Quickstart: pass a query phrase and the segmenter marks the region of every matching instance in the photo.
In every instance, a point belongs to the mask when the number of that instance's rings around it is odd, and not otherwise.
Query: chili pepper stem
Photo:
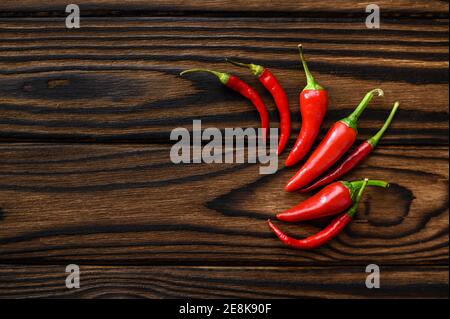
[[[361,199],[365,189],[368,184],[369,179],[365,178],[360,189],[359,190],[358,195],[357,193],[355,201],[354,203],[347,213],[348,216],[352,218],[353,218],[356,213]]]
[[[302,44],[299,44],[298,47],[299,54],[301,63],[302,63],[305,73],[307,80],[307,84],[304,89],[305,90],[323,90],[323,87],[316,83],[307,65],[306,61],[304,57]]]
[[[341,121],[351,128],[353,128],[356,132],[357,128],[357,122],[360,116],[365,109],[376,93],[380,96],[384,96],[384,94],[383,90],[377,88],[377,89],[372,90],[367,93],[358,106],[350,115],[343,119]]]
[[[207,69],[188,69],[190,70],[186,70],[180,73],[181,76],[185,75],[183,74],[198,72],[206,72],[215,75],[219,80],[219,81],[225,85],[226,85],[229,79],[230,75],[226,73],[220,72],[215,71]]]
[[[385,181],[381,180],[368,180],[367,185],[368,186],[374,186],[383,188],[387,188],[389,187],[389,183]],[[355,183],[358,187],[362,187],[361,185],[365,182],[363,181],[356,181],[356,183]]]
[[[353,200],[355,200],[357,193],[360,189],[364,183],[364,180],[359,180],[357,181],[350,181],[352,182],[345,181],[341,181],[341,183],[345,185],[350,192],[350,195]],[[389,187],[389,183],[385,181],[379,180],[368,180],[367,182],[367,186],[372,186],[384,188],[388,188]]]
[[[260,76],[264,71],[264,67],[260,65],[254,64],[248,64],[240,62],[235,61],[227,58],[225,58],[225,61],[237,66],[249,68],[251,71],[255,76]]]
[[[367,141],[372,147],[374,149],[385,132],[390,125],[399,107],[399,102],[395,102],[393,107],[389,115],[381,129],[373,136],[369,139]]]

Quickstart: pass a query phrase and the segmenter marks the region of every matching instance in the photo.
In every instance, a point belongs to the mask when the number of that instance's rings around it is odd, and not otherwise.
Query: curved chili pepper
[[[300,57],[307,79],[307,86],[300,92],[299,97],[300,111],[302,119],[300,132],[294,145],[285,162],[285,166],[292,166],[302,159],[308,152],[313,144],[318,134],[328,107],[328,99],[327,92],[324,88],[317,84],[309,70],[303,55],[302,45],[298,45]]]
[[[379,141],[387,129],[390,125],[397,110],[399,106],[399,102],[395,102],[390,114],[382,127],[376,134],[369,139],[363,142],[342,161],[342,163],[326,175],[311,185],[307,187],[300,190],[300,192],[308,192],[322,186],[330,183],[336,180],[348,172],[366,158],[376,147]]]
[[[323,140],[296,174],[290,179],[285,187],[285,191],[292,192],[307,185],[331,167],[352,145],[355,142],[357,134],[357,122],[359,117],[368,104],[372,99],[375,93],[382,97],[383,93],[382,89],[375,89],[367,93],[356,109],[347,117],[335,123],[329,130]]]
[[[354,202],[358,191],[361,187],[364,181],[355,181],[351,182],[343,181],[338,181],[327,186],[316,194],[295,206],[281,213],[277,214],[277,219],[288,222],[295,222],[319,218],[334,215],[339,213],[350,207]],[[385,181],[373,180],[368,180],[367,185],[386,188],[390,185]]]
[[[268,221],[269,226],[271,229],[282,242],[287,245],[294,248],[306,250],[309,249],[313,249],[321,246],[330,240],[338,235],[353,218],[357,211],[359,203],[368,181],[369,180],[365,179],[356,197],[355,202],[351,208],[345,213],[337,217],[325,228],[321,231],[309,237],[302,239],[297,239],[290,237],[285,234],[277,227],[272,223],[270,219]]]
[[[246,98],[251,101],[256,108],[259,114],[261,122],[262,132],[263,136],[262,137],[265,141],[267,133],[269,120],[268,112],[265,105],[263,101],[257,92],[247,84],[236,76],[221,72],[219,72],[207,69],[190,69],[184,71],[179,74],[183,75],[187,73],[198,72],[205,72],[210,73],[214,75],[218,78],[221,83],[239,93]]]
[[[252,64],[248,64],[237,62],[226,58],[226,61],[238,66],[248,67],[254,75],[257,76],[262,85],[270,92],[275,102],[277,109],[279,113],[280,121],[280,137],[278,146],[277,151],[277,155],[281,154],[285,147],[288,141],[290,134],[290,113],[288,99],[285,92],[276,78],[270,70],[260,65]]]

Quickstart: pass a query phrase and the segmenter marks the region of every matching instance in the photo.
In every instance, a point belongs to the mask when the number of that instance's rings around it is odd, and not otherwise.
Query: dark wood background
[[[328,1],[173,1],[77,1],[81,8],[81,29],[65,29],[65,0],[48,1],[0,1],[0,297],[312,297],[341,298],[448,297],[448,53],[448,3],[444,1],[377,1],[382,15],[381,30],[365,28],[365,3],[344,0]],[[369,88],[383,87],[386,97],[374,101],[360,120],[360,140],[368,137],[379,128],[395,100],[402,102],[397,117],[376,152],[346,179],[366,177],[388,179],[393,186],[388,190],[369,189],[356,219],[340,237],[320,249],[306,252],[286,248],[270,232],[264,220],[306,198],[302,195],[284,193],[283,186],[296,169],[281,169],[276,175],[259,176],[257,164],[174,165],[169,161],[170,131],[177,126],[191,127],[193,119],[202,119],[204,127],[258,127],[258,118],[252,106],[205,75],[178,77],[180,70],[192,67],[207,67],[233,71],[258,88],[269,107],[273,127],[277,125],[277,114],[270,97],[248,72],[223,63],[224,56],[260,63],[274,70],[289,95],[293,120],[292,144],[299,130],[298,92],[306,83],[298,61],[296,45],[303,42],[310,66],[319,82],[329,89],[330,105],[321,136],[332,122],[347,114]],[[65,287],[65,266],[74,263],[81,266],[81,289],[69,290]],[[381,289],[365,288],[365,266],[374,262],[381,267]],[[323,227],[325,222],[314,222],[282,226],[290,235],[305,236]]]

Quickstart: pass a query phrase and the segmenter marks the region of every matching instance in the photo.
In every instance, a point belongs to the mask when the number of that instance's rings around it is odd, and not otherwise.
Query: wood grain
[[[179,12],[187,13],[200,12],[211,14],[216,12],[227,13],[245,12],[250,13],[267,12],[273,15],[279,12],[299,13],[330,12],[337,12],[345,16],[357,13],[364,14],[366,6],[373,3],[369,1],[359,2],[344,0],[335,0],[332,7],[327,1],[313,1],[309,0],[298,2],[286,0],[276,1],[251,0],[240,3],[230,0],[210,0],[196,1],[174,0],[154,0],[150,1],[140,0],[129,0],[125,2],[116,0],[78,0],[77,3],[83,12],[100,14],[105,11],[109,15],[131,11],[135,15],[142,15],[142,11],[153,14],[164,12],[172,14]],[[381,0],[376,2],[384,13],[413,16],[418,15],[448,14],[448,4],[444,1],[407,0],[393,1]],[[0,13],[7,14],[37,12],[41,15],[55,11],[63,13],[68,3],[60,0],[48,2],[33,0],[27,0],[18,2],[14,0],[3,0],[0,4]]]
[[[449,95],[448,2],[415,0],[377,1],[381,9],[381,30],[365,28],[366,2],[335,0],[332,5],[324,1],[206,1],[81,0],[81,29],[65,28],[65,1],[5,0],[0,2],[0,298],[113,298],[117,297],[142,298],[400,298],[448,297],[448,115]],[[381,86],[386,97],[374,100],[359,121],[360,140],[371,135],[380,127],[395,100],[402,104],[391,128],[374,154],[345,179],[351,180],[365,177],[385,179],[392,184],[388,190],[369,188],[356,218],[339,237],[320,249],[304,252],[285,248],[268,229],[265,219],[307,197],[283,192],[283,186],[296,169],[281,169],[276,175],[260,175],[256,164],[172,164],[169,159],[171,129],[182,126],[190,129],[194,119],[201,119],[204,127],[259,127],[258,116],[251,105],[204,74],[179,77],[179,71],[192,67],[206,67],[233,72],[258,89],[267,104],[273,128],[279,123],[271,98],[247,71],[224,63],[223,56],[265,65],[275,73],[288,94],[293,121],[291,146],[301,124],[296,94],[306,84],[295,47],[303,42],[308,62],[317,80],[329,90],[332,102],[320,136],[335,121],[350,113],[367,90]],[[299,237],[314,233],[328,222],[324,220],[293,225],[277,222],[288,234]],[[82,289],[69,291],[64,285],[66,264],[81,264]],[[370,263],[381,265],[381,289],[370,290],[365,287],[365,266]]]
[[[135,145],[7,144],[0,146],[0,202],[1,212],[0,245],[0,263],[67,263],[71,261],[82,264],[209,265],[276,265],[361,264],[370,260],[378,264],[448,264],[448,149],[432,147],[382,147],[346,179],[351,180],[365,177],[386,179],[392,184],[389,190],[369,188],[356,219],[338,239],[319,249],[308,252],[292,250],[282,245],[267,228],[266,219],[306,198],[306,195],[284,193],[283,186],[296,169],[283,169],[274,175],[259,175],[258,165],[244,164],[192,164],[174,165],[169,160],[169,146]],[[289,234],[300,237],[313,233],[325,225],[327,221],[298,224],[278,224]]]
[[[85,18],[79,30],[66,30],[63,19],[0,19],[0,138],[5,141],[95,141],[99,142],[126,141],[167,142],[170,131],[176,126],[191,127],[193,119],[202,119],[204,126],[225,127],[258,127],[258,118],[255,109],[239,96],[218,84],[210,76],[202,74],[180,77],[178,72],[189,67],[209,67],[234,72],[259,89],[271,112],[272,126],[278,126],[277,113],[270,97],[247,71],[223,63],[224,56],[260,63],[271,68],[285,88],[289,97],[294,126],[291,138],[296,137],[300,122],[297,101],[298,90],[305,85],[304,74],[300,70],[296,48],[297,43],[303,42],[310,66],[319,81],[330,90],[331,103],[324,127],[349,113],[368,90],[378,86],[385,90],[386,98],[377,100],[366,111],[359,125],[365,138],[380,126],[393,102],[398,99],[402,105],[390,131],[383,141],[387,145],[448,145],[448,20],[407,23],[397,20],[385,20],[381,30],[368,30],[360,19],[341,20],[311,19],[202,18]]]
[[[281,268],[267,267],[258,268],[252,267],[137,267],[80,266],[80,288],[68,290],[65,286],[65,265],[34,266],[24,265],[0,265],[0,298],[173,298],[315,298],[319,297],[338,298],[448,298],[448,269],[438,266],[416,267],[381,267],[380,289],[367,289],[365,285],[366,276],[365,267],[285,267]]]

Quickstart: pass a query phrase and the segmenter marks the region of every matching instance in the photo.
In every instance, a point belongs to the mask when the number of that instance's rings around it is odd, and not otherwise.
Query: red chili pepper
[[[357,134],[357,122],[359,117],[373,97],[376,92],[381,96],[384,92],[380,89],[375,89],[367,93],[356,109],[347,117],[335,123],[329,130],[323,140],[296,174],[290,179],[285,187],[286,191],[291,192],[303,187],[310,183],[333,165],[352,145],[355,142]]]
[[[247,64],[234,61],[227,59],[225,60],[235,65],[249,68],[254,75],[257,76],[262,85],[270,92],[274,100],[279,113],[280,121],[280,137],[278,146],[277,151],[277,155],[281,154],[285,147],[288,141],[290,134],[290,113],[288,99],[285,92],[276,78],[270,70],[260,65],[252,64]]]
[[[300,192],[308,192],[322,186],[330,183],[336,180],[348,172],[356,166],[372,152],[376,147],[379,141],[387,129],[390,125],[397,110],[399,106],[399,102],[395,102],[389,116],[384,124],[380,130],[373,136],[367,140],[362,143],[343,160],[341,164],[334,169],[316,182],[309,186],[300,190]]]
[[[216,76],[222,84],[234,90],[252,102],[252,103],[256,108],[258,112],[260,117],[262,130],[263,134],[262,138],[265,140],[267,134],[269,119],[268,113],[265,105],[263,101],[257,92],[247,84],[236,76],[225,73],[215,71],[206,69],[190,69],[184,71],[179,74],[182,75],[193,72],[207,72],[212,74]]]
[[[277,219],[288,222],[295,222],[320,218],[337,214],[350,207],[354,202],[358,191],[361,187],[364,181],[355,181],[351,182],[343,181],[338,181],[327,186],[316,194],[297,205],[277,215]],[[390,185],[387,182],[378,180],[368,180],[367,186],[374,186],[386,188]]]
[[[301,92],[299,95],[300,111],[302,119],[301,129],[297,139],[290,153],[285,162],[285,166],[292,166],[302,159],[308,152],[313,144],[318,134],[328,107],[328,98],[326,90],[318,84],[315,81],[309,70],[303,55],[302,45],[298,45],[300,58],[304,68],[307,80],[307,85]]]
[[[297,239],[290,237],[285,234],[269,220],[268,221],[269,226],[279,239],[285,244],[294,248],[307,250],[308,249],[313,249],[321,246],[330,240],[338,235],[353,218],[357,211],[358,206],[368,181],[369,180],[365,179],[356,197],[355,202],[351,208],[345,213],[335,218],[326,228],[312,236],[302,239]]]

